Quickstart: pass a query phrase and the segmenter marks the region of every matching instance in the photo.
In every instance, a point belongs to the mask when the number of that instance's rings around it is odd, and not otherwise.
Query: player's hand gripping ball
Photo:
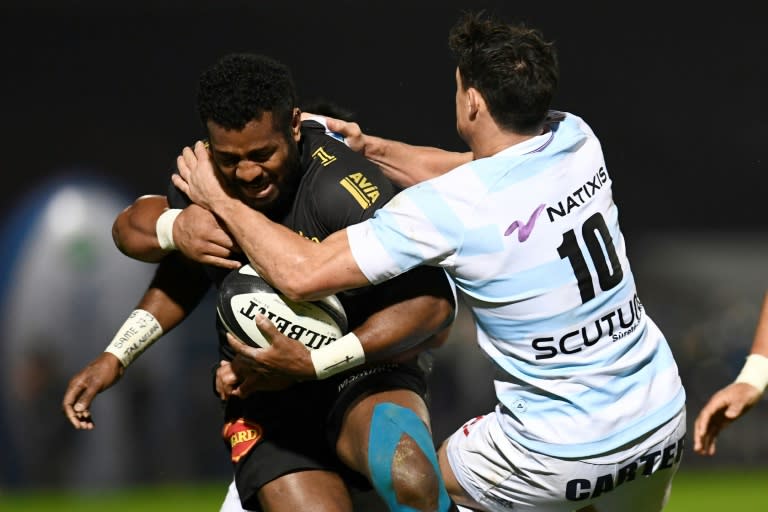
[[[267,317],[283,334],[302,343],[310,349],[316,349],[332,342],[345,334],[347,330],[347,316],[341,303],[334,294],[317,301],[295,302],[284,296],[259,276],[252,266],[245,265],[239,269],[233,271],[224,278],[218,291],[217,312],[226,329],[242,341],[252,346],[265,347],[270,345],[258,329],[254,320],[257,313]]]

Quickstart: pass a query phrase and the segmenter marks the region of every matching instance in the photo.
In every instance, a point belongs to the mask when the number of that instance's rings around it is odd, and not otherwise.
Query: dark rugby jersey
[[[332,233],[372,217],[376,210],[392,198],[397,190],[376,165],[338,140],[326,134],[323,126],[315,121],[303,121],[299,146],[302,173],[294,201],[283,216],[276,220],[306,238],[319,242]],[[350,331],[360,325],[368,316],[390,304],[425,293],[452,297],[450,286],[442,269],[434,267],[418,267],[401,276],[376,286],[370,286],[337,294],[346,309]],[[171,183],[168,194],[170,208],[183,208],[189,204],[188,198]],[[230,270],[206,265],[206,272],[217,288]],[[228,360],[232,354],[223,334],[223,329],[217,317],[217,325],[220,335],[220,347]],[[241,261],[246,263],[248,259],[242,256]]]

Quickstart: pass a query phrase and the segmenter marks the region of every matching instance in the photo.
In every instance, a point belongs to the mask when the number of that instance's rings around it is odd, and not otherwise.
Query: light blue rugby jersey
[[[639,437],[672,418],[684,406],[685,395],[673,356],[663,334],[647,315],[636,293],[600,144],[588,125],[578,117],[567,113],[563,121],[552,124],[552,130],[489,157],[470,162],[446,174],[404,190],[366,222],[347,228],[348,238],[357,264],[372,283],[380,282],[421,264],[442,266],[453,279],[476,320],[478,343],[499,368],[494,382],[505,433],[529,449],[558,457],[585,457],[605,453]]]

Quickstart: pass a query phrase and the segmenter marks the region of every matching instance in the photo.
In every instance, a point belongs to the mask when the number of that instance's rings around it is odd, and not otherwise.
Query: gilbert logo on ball
[[[281,333],[302,343],[310,349],[317,349],[334,341],[345,334],[347,329],[347,318],[343,306],[336,296],[332,295],[316,301],[296,302],[287,298],[270,285],[248,264],[233,271],[224,278],[218,292],[217,312],[226,329],[247,344],[259,347],[267,347],[268,343],[255,324],[255,317],[257,313],[267,317]]]

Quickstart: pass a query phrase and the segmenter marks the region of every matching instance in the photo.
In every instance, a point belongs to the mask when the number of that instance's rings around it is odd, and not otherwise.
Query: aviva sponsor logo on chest
[[[346,189],[360,205],[364,209],[368,208],[376,202],[380,195],[378,187],[368,180],[363,174],[358,172],[349,175],[340,181],[341,186]]]

